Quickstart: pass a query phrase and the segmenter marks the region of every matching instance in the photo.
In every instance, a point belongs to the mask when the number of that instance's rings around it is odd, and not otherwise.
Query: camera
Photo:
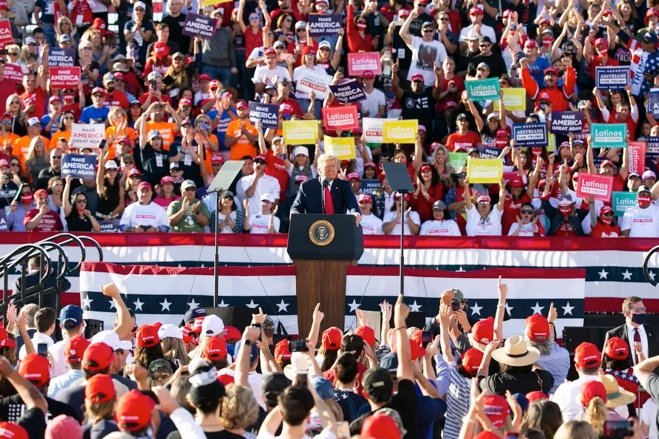
[[[425,348],[428,344],[432,342],[433,338],[432,333],[428,331],[422,331],[422,346]]]
[[[621,420],[609,420],[605,421],[604,426],[604,431],[600,438],[603,439],[622,439],[628,436],[633,436],[634,433],[631,421],[626,419]]]
[[[151,90],[156,91],[157,89],[157,81],[153,80],[149,81],[149,86]]]
[[[291,353],[296,352],[308,352],[308,348],[307,344],[305,340],[289,340],[289,349]]]
[[[459,300],[455,299],[451,301],[451,307],[454,312],[460,310],[461,308],[461,303]]]

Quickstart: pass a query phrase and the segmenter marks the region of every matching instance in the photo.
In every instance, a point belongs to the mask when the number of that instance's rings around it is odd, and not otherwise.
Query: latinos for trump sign
[[[416,138],[418,134],[418,120],[390,120],[388,119],[383,121],[383,139],[385,143],[405,143],[412,144],[416,142]]]
[[[457,152],[450,152],[449,155],[449,165],[453,168],[455,172],[459,172],[461,168],[465,165],[467,161],[468,155],[467,153]]]
[[[53,66],[49,68],[49,75],[50,87],[55,89],[68,88],[76,89],[79,87],[81,75],[81,68],[77,66],[69,67],[71,66],[61,67]]]
[[[512,129],[513,138],[516,142],[517,146],[534,147],[546,147],[548,143],[547,127],[546,124],[538,123],[533,123],[531,124],[513,124],[513,131]]]
[[[464,83],[469,99],[477,101],[492,100],[498,100],[499,98],[500,86],[497,78],[490,78],[492,79],[476,80],[469,80],[464,82]]]
[[[217,24],[217,20],[205,16],[192,13],[188,13],[185,20],[182,32],[185,35],[192,37],[197,37],[208,40],[211,39],[215,31]]]
[[[302,144],[315,144],[318,138],[318,121],[314,120],[297,120],[293,121],[283,121],[283,135],[286,143],[291,145]]]
[[[64,154],[62,158],[61,171],[63,177],[70,176],[75,178],[79,178],[91,180],[94,180],[96,176],[95,166],[96,162],[96,155],[66,154]]]
[[[630,208],[637,206],[637,194],[629,192],[616,191],[612,193],[612,201],[611,205],[614,212],[615,216],[622,217],[626,211]]]
[[[100,143],[105,137],[105,123],[84,124],[74,123],[71,129],[71,136],[70,145],[75,148],[83,149],[88,148],[93,149],[97,149]]]
[[[596,87],[602,89],[624,89],[630,82],[630,67],[621,67],[597,66],[595,73]]]
[[[628,164],[629,168],[628,169],[629,173],[637,173],[640,175],[644,173],[645,167],[645,154],[647,147],[647,143],[643,141],[630,141],[628,144]]]
[[[7,19],[0,19],[0,45],[5,46],[15,43],[11,28],[11,22]]]
[[[339,30],[343,28],[342,21],[342,14],[310,14],[308,18],[309,30],[309,35],[312,37],[316,37],[330,35],[338,35]]]
[[[382,69],[379,52],[361,52],[357,53],[348,53],[348,76],[361,77],[365,72],[369,71],[376,75],[381,75]]]
[[[467,176],[470,183],[500,183],[503,175],[503,162],[499,159],[467,159]]]
[[[383,133],[384,119],[380,118],[362,118],[362,127],[363,133],[365,137],[366,142],[371,143],[384,143]]]
[[[334,85],[328,85],[332,93],[337,100],[342,103],[353,103],[358,102],[366,98],[362,85],[358,80],[350,78],[345,78]]]
[[[75,57],[75,49],[71,48],[51,48],[49,51],[48,58],[51,68],[54,66],[73,66]]]
[[[564,111],[566,112],[551,112],[551,132],[554,133],[564,134],[573,133],[578,133],[582,131],[583,123],[583,112]]]
[[[335,156],[340,160],[350,160],[356,158],[354,139],[353,137],[336,137],[324,136],[324,153]]]
[[[313,92],[317,98],[324,99],[327,97],[328,87],[332,79],[332,77],[328,75],[309,68],[299,68],[300,76],[295,78],[296,80],[296,90],[300,92],[309,93]]]
[[[611,199],[611,195],[613,186],[613,177],[605,175],[591,174],[579,173],[578,179],[577,196],[582,198],[587,199],[592,195],[595,200],[600,200],[608,203]]]
[[[277,128],[278,124],[278,116],[279,106],[274,104],[266,104],[258,102],[249,102],[249,118],[253,123],[260,122],[264,128]]]
[[[356,105],[347,105],[349,106],[337,107],[327,107],[322,109],[323,121],[326,129],[331,130],[351,130],[359,128],[358,110]]]
[[[591,124],[591,147],[596,148],[625,148],[627,145],[627,124]]]

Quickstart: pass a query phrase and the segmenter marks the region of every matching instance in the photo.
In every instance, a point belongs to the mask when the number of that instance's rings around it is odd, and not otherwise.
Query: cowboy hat
[[[493,358],[500,363],[512,366],[526,366],[534,363],[540,357],[540,352],[535,348],[527,346],[527,343],[522,336],[515,335],[508,338],[504,343],[504,347],[496,349],[492,354]]]
[[[633,393],[626,390],[619,386],[615,377],[611,375],[600,374],[600,379],[604,385],[607,395],[606,408],[615,408],[619,406],[627,405],[635,401],[636,397]]]

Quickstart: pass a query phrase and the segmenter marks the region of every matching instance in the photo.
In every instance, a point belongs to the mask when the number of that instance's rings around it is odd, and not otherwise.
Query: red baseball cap
[[[249,107],[248,103],[245,101],[239,101],[236,105],[236,109],[248,109]]]
[[[264,51],[264,55],[267,57],[273,56],[276,57],[277,55],[277,53],[275,49],[273,48],[269,48]]]
[[[91,343],[81,335],[77,335],[68,339],[67,339],[64,350],[64,355],[67,362],[71,364],[77,364],[82,362],[83,357],[86,350]]]
[[[221,383],[226,387],[230,384],[235,384],[235,377],[226,372],[218,372],[217,375],[217,380]]]
[[[211,337],[207,340],[202,353],[203,358],[209,361],[216,361],[225,360],[227,357],[227,345],[226,340],[221,336],[217,335]]]
[[[549,397],[548,395],[541,391],[531,391],[533,392],[528,392],[525,396],[529,403],[530,404],[536,401],[546,400],[550,398]]]
[[[152,190],[152,188],[151,184],[145,181],[143,181],[139,183],[137,187],[137,191],[139,192],[143,189],[146,188],[150,190]]]
[[[223,164],[225,160],[224,159],[223,155],[220,153],[214,153],[211,157],[211,162],[214,166],[215,165]]]
[[[85,398],[91,402],[100,403],[109,401],[115,397],[116,393],[113,381],[110,375],[102,374],[97,374],[87,380],[87,384],[85,388]]]
[[[629,346],[627,342],[623,339],[619,337],[611,337],[607,342],[604,349],[604,353],[610,358],[616,360],[624,360],[628,359],[629,355]]]
[[[279,359],[290,360],[291,354],[289,347],[289,340],[283,339],[276,344],[274,350],[274,357],[276,360]]]
[[[95,372],[107,369],[111,364],[114,352],[110,346],[104,343],[92,343],[86,349],[83,356],[82,369]]]
[[[26,430],[21,426],[17,424],[9,422],[0,422],[0,438],[21,439],[29,439],[29,436]]]
[[[522,177],[517,174],[511,178],[508,183],[511,188],[520,188],[524,187],[524,183]]]
[[[186,98],[183,98],[179,100],[179,104],[178,105],[179,107],[186,106],[192,106],[192,102],[190,99]]]
[[[489,195],[485,194],[481,194],[477,196],[476,201],[478,203],[489,203],[491,202],[491,198]]]
[[[582,342],[575,350],[575,354],[574,359],[575,365],[580,368],[593,368],[601,366],[601,356],[600,352],[598,348],[595,344],[587,342]]]
[[[50,380],[49,364],[48,359],[41,355],[34,353],[27,355],[21,362],[18,371],[21,376],[32,383],[39,388],[48,384]]]
[[[544,75],[551,74],[558,76],[558,70],[553,67],[549,67],[544,70]]]
[[[399,428],[395,420],[392,416],[380,413],[378,413],[366,418],[363,423],[360,438],[363,439],[400,439],[401,436]]]
[[[410,340],[410,352],[411,360],[414,361],[419,358],[422,358],[425,354],[425,350],[421,344],[414,340]]]
[[[328,350],[339,350],[340,346],[343,335],[342,331],[337,327],[330,327],[323,332],[322,337],[322,347]]]
[[[158,334],[158,328],[154,325],[144,325],[137,329],[136,335],[137,341],[137,346],[144,348],[148,348],[153,347],[160,343],[160,340]]]
[[[475,376],[479,368],[482,361],[484,355],[483,352],[475,348],[471,348],[463,354],[461,362],[461,366],[464,371],[470,375]]]
[[[123,430],[133,432],[142,430],[150,424],[152,411],[155,406],[155,401],[150,397],[137,390],[131,390],[121,397],[118,401],[115,408],[115,419],[119,427]]]
[[[608,48],[609,44],[607,39],[605,38],[597,38],[595,41],[595,47],[599,47],[603,46],[607,48]]]
[[[607,394],[606,389],[604,385],[601,381],[597,380],[593,380],[582,383],[580,387],[580,392],[579,401],[581,402],[582,406],[587,407],[592,399],[596,397],[601,398],[605,403],[607,400]]]
[[[0,10],[9,10],[7,1],[0,1]]]
[[[493,432],[489,431],[482,431],[472,438],[475,439],[500,439],[499,435]]]
[[[524,48],[536,48],[538,47],[537,42],[533,39],[528,39],[524,44]]]
[[[302,50],[302,55],[315,55],[315,51],[312,47],[308,46],[305,46]]]
[[[419,73],[415,74],[413,74],[411,78],[411,82],[415,82],[417,81],[424,82],[425,80],[423,75]]]
[[[483,15],[484,13],[482,8],[475,6],[469,9],[469,15]]]
[[[211,79],[211,77],[207,74],[201,74],[200,76],[199,74],[198,80],[199,82],[206,81],[210,81]]]
[[[227,340],[240,340],[242,337],[242,335],[238,328],[237,328],[233,326],[225,326],[224,329],[224,338]]]
[[[494,320],[492,316],[487,318],[479,321],[473,325],[472,330],[472,335],[475,341],[482,344],[487,344],[491,342],[494,338]]]
[[[525,334],[528,339],[534,342],[538,343],[542,343],[549,339],[550,335],[550,329],[548,321],[545,317],[540,314],[535,314],[526,318],[526,329]]]
[[[502,428],[509,413],[510,409],[507,401],[505,397],[500,395],[486,395],[483,400],[483,404],[485,413],[492,423],[495,428]]]
[[[170,51],[170,49],[166,42],[160,41],[155,43],[153,49],[152,53],[158,58],[163,58],[169,55]]]
[[[376,340],[375,335],[373,328],[366,326],[360,326],[354,330],[355,335],[360,336],[367,345],[372,346],[374,345]]]

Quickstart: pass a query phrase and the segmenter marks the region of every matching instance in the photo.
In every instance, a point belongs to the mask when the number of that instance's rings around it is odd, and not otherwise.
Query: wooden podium
[[[359,259],[363,253],[363,240],[361,227],[356,226],[354,215],[295,214],[291,216],[288,239],[287,252],[296,265],[296,288],[299,334],[305,338],[311,326],[313,310],[318,302],[324,315],[323,327],[336,326],[343,329],[346,309],[345,299],[347,270],[348,266]]]

